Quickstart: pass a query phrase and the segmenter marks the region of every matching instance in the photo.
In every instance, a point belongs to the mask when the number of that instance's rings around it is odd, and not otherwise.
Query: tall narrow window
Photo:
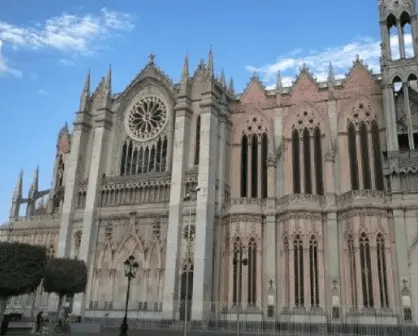
[[[261,180],[262,186],[262,193],[261,197],[263,198],[267,198],[267,192],[268,178],[267,169],[268,149],[268,139],[267,134],[264,133],[261,138],[262,156],[261,154],[262,163],[261,161],[262,172],[262,176]],[[272,183],[272,181],[269,182]]]
[[[369,308],[374,308],[373,287],[372,279],[371,264],[370,247],[369,240],[366,234],[363,232],[360,237],[359,241],[360,253],[360,265],[362,284],[363,301],[364,307]]]
[[[295,280],[294,278],[295,284],[295,307],[304,307],[305,302],[304,301],[304,266],[303,247],[303,243],[300,235],[296,235],[294,239],[294,268]]]
[[[241,197],[247,197],[247,187],[248,167],[248,160],[247,156],[248,152],[248,139],[246,135],[242,135],[241,146]]]
[[[164,137],[163,144],[162,153],[161,166],[161,170],[163,173],[166,169],[167,151],[167,137]]]
[[[309,131],[306,127],[303,132],[303,142],[304,164],[305,186],[305,193],[308,194],[312,194],[312,189],[311,158],[311,150],[310,137],[310,133]]]
[[[156,172],[160,172],[161,170],[161,148],[162,144],[161,139],[162,138],[158,139],[156,153]]]
[[[149,167],[149,171],[152,172],[154,171],[155,163],[155,146],[153,145],[150,152],[150,158]]]
[[[258,190],[258,136],[255,134],[252,135],[251,152],[251,197],[253,198],[257,198]]]
[[[60,187],[63,186],[64,172],[65,167],[63,157],[62,155],[59,156],[58,167],[57,176],[56,187]]]
[[[373,120],[371,124],[371,133],[373,149],[374,159],[374,165],[375,185],[377,190],[378,190],[384,191],[383,172],[381,154],[380,139],[378,125],[376,120]]]
[[[250,238],[248,245],[248,306],[256,306],[256,293],[257,281],[256,283],[257,275],[257,244],[254,238]]]
[[[317,240],[315,236],[311,236],[309,244],[309,255],[310,285],[311,307],[319,307],[319,291],[318,260],[318,245]]]
[[[74,235],[74,258],[78,259],[81,243],[82,233],[79,229]]]
[[[377,237],[377,262],[378,274],[379,288],[380,300],[382,308],[389,308],[388,288],[387,277],[386,261],[385,248],[385,243],[383,235],[380,232]]]
[[[149,150],[148,146],[147,146],[144,152],[144,173],[148,173],[149,171]]]
[[[300,175],[301,170],[300,165],[300,143],[299,132],[295,129],[292,134],[292,154],[293,176],[293,191],[295,194],[299,194],[301,192]]]
[[[350,291],[352,303],[352,307],[357,307],[358,303],[357,302],[357,280],[355,255],[354,242],[352,237],[350,233],[347,237],[348,256],[349,268],[349,274],[350,280],[348,284],[350,287]]]
[[[350,172],[351,184],[352,190],[359,190],[358,167],[357,155],[356,136],[356,131],[354,126],[350,121],[348,124],[348,150],[349,154]]]
[[[133,150],[132,161],[132,169],[131,167],[132,171],[131,174],[134,175],[138,174],[137,173],[137,168],[138,152],[136,148]]]
[[[120,173],[122,176],[125,175],[126,171],[126,166],[127,150],[127,146],[125,142],[122,147],[122,151],[120,167]]]
[[[365,122],[362,122],[359,129],[360,135],[361,150],[363,177],[363,183],[364,189],[372,189],[371,180],[370,165],[369,148],[368,133],[367,126]]]
[[[143,148],[140,148],[138,156],[139,156],[138,161],[138,173],[141,174],[142,174],[144,170],[143,171],[144,155]]]
[[[126,173],[127,175],[131,175],[132,163],[132,158],[133,146],[132,142],[129,142],[127,154],[127,158]]]
[[[314,132],[314,145],[315,171],[316,193],[319,195],[324,195],[323,172],[322,147],[321,132],[319,128],[317,127]]]
[[[194,164],[197,165],[199,164],[200,146],[200,126],[201,128],[200,121],[200,116],[201,115],[197,116],[196,124],[195,143],[195,149]]]
[[[233,303],[235,306],[239,303],[241,299],[242,283],[242,245],[240,240],[241,239],[237,237],[235,240],[234,244],[233,267]]]

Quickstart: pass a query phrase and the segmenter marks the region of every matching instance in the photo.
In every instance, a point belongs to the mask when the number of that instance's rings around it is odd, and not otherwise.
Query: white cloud
[[[49,96],[50,94],[49,92],[43,89],[39,89],[38,92],[38,94],[46,96]]]
[[[15,50],[24,49],[34,50],[49,49],[73,55],[73,56],[84,55],[90,55],[99,51],[104,41],[123,32],[131,31],[134,27],[133,22],[133,18],[130,14],[109,10],[103,7],[98,15],[86,14],[80,15],[65,13],[48,19],[42,23],[33,23],[27,26],[19,26],[4,21],[0,21],[0,47],[4,44],[9,46]],[[3,56],[0,60],[0,72],[13,72],[5,66],[6,63]]]
[[[21,71],[20,71],[9,66],[8,63],[7,59],[5,57],[2,52],[2,48],[3,44],[1,40],[0,41],[0,75],[3,74],[11,74],[17,77],[21,77],[22,75]]]
[[[379,40],[368,38],[360,38],[347,44],[315,50],[308,50],[298,49],[278,58],[276,62],[262,66],[247,66],[246,69],[252,72],[256,71],[268,88],[274,88],[277,72],[281,71],[283,86],[290,86],[303,65],[305,63],[319,81],[326,80],[330,62],[332,63],[337,78],[343,77],[348,71],[358,55],[369,67],[372,71],[378,73],[380,70],[380,59],[381,53]],[[405,38],[406,51],[408,55],[412,55],[412,39],[409,33]],[[391,38],[392,53],[395,58],[398,57],[398,52],[394,52],[398,49],[398,40],[396,36]]]

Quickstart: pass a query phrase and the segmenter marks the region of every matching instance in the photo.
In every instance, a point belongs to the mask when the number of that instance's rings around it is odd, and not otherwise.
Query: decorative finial
[[[277,72],[276,83],[276,90],[279,92],[281,92],[283,85],[282,87],[282,83],[281,72],[279,71]]]
[[[213,76],[214,72],[214,59],[213,55],[212,46],[210,46],[208,58],[208,62],[207,69],[209,75]]]
[[[156,56],[155,54],[151,52],[148,57],[148,60],[149,64],[153,64]]]
[[[234,95],[235,91],[234,93],[234,85],[233,78],[231,77],[229,82],[228,89],[228,90],[231,95]]]
[[[221,69],[220,82],[223,87],[227,86],[226,85],[226,83],[224,71],[225,70]]]
[[[328,75],[328,80],[327,78],[328,84],[329,86],[333,86],[335,81],[335,75],[332,63],[330,61]]]

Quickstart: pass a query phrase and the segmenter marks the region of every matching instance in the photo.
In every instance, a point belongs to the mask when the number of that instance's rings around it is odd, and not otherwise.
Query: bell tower
[[[383,101],[387,130],[387,151],[408,150],[414,150],[418,145],[418,127],[414,127],[411,112],[411,88],[415,83],[415,92],[418,69],[418,38],[416,4],[416,0],[379,0],[379,19],[381,34],[381,60]]]

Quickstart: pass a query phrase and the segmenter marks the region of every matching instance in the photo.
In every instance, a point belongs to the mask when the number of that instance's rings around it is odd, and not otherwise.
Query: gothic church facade
[[[66,126],[59,132],[52,185],[48,190],[39,190],[37,168],[28,196],[22,196],[23,174],[19,177],[13,196],[9,222],[2,229],[3,239],[46,245],[51,256],[81,258],[89,267],[89,282],[87,292],[74,298],[74,311],[84,316],[103,314],[122,316],[127,282],[123,270],[123,261],[132,254],[139,263],[138,273],[132,284],[129,312],[131,317],[185,319],[185,301],[193,320],[228,319],[240,310],[247,320],[282,320],[307,316],[318,322],[330,320],[393,323],[418,321],[418,151],[418,92],[415,84],[418,74],[418,32],[415,0],[380,0],[379,5],[381,36],[381,74],[373,74],[358,57],[345,78],[336,80],[331,64],[327,81],[318,82],[304,65],[291,87],[284,87],[279,73],[275,89],[267,90],[255,74],[241,94],[234,93],[233,80],[227,82],[223,73],[216,77],[212,50],[191,74],[185,57],[180,83],[173,83],[155,63],[154,56],[122,93],[113,94],[110,69],[94,91],[90,92],[90,73],[87,77],[71,132]],[[38,291],[37,307],[53,307],[54,299]],[[405,50],[406,27],[411,29],[413,51]],[[27,299],[13,298],[10,307],[27,306]],[[26,203],[26,216],[19,218],[19,207]],[[397,52],[393,52],[393,32],[397,33]],[[36,202],[47,194],[47,203]]]

